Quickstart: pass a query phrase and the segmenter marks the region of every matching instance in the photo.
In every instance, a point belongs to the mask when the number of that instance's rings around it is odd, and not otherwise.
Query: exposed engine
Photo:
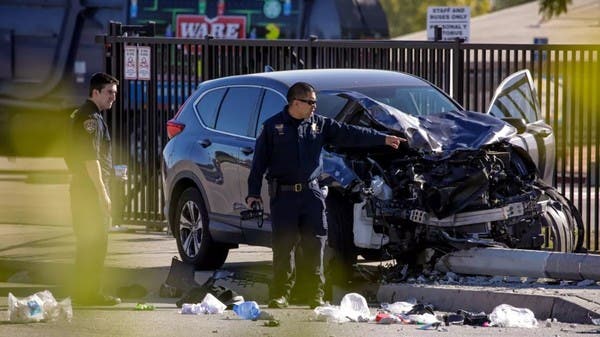
[[[542,248],[545,243],[544,235],[555,219],[548,219],[548,207],[562,208],[560,203],[545,192],[543,183],[537,178],[535,166],[525,152],[503,141],[481,149],[458,151],[448,158],[439,160],[426,159],[415,151],[389,159],[389,155],[374,155],[370,157],[346,158],[346,165],[352,168],[362,182],[352,188],[349,195],[353,203],[353,234],[355,247],[371,249],[384,249],[393,256],[399,256],[405,253],[428,247],[444,247],[460,249],[476,246],[491,246],[532,249]],[[574,221],[570,221],[566,226],[575,226]]]

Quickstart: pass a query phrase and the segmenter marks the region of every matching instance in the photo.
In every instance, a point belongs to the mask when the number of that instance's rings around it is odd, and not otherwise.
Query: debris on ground
[[[58,303],[50,291],[46,290],[21,299],[16,297],[11,293],[8,294],[8,304],[9,322],[22,323],[46,321],[55,321],[62,320],[71,321],[73,314],[71,302],[69,297]]]

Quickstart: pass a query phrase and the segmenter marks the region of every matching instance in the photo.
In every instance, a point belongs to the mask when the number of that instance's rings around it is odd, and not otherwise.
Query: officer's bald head
[[[287,99],[288,103],[290,103],[295,99],[308,97],[311,93],[316,92],[313,86],[305,82],[297,82],[290,87],[287,93]]]

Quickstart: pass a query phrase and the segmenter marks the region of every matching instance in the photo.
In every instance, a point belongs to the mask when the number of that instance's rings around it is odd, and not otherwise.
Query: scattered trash
[[[412,322],[416,324],[423,324],[427,325],[437,323],[441,323],[437,318],[436,316],[430,313],[425,313],[423,314],[414,314],[408,315],[408,319]]]
[[[57,302],[50,291],[46,290],[34,294],[20,300],[11,293],[8,294],[8,305],[9,321],[17,323],[65,320],[70,322],[73,315],[72,307],[70,298],[67,298],[60,302]]]
[[[444,323],[446,326],[453,325],[463,325],[465,321],[465,316],[461,314],[457,313],[456,314],[452,314],[444,315],[443,318]]]
[[[247,301],[239,304],[235,304],[233,307],[233,311],[240,317],[247,320],[257,320],[260,315],[260,309],[256,301]]]
[[[591,321],[594,325],[600,325],[600,317],[596,318],[592,318],[590,314],[588,312],[588,316]]]
[[[207,293],[201,303],[197,303],[193,304],[189,303],[184,303],[182,306],[181,314],[222,314],[226,308],[226,305],[221,302],[215,297],[211,293]]]
[[[155,309],[154,305],[142,303],[137,303],[134,309],[134,310],[139,311],[151,311],[155,310]]]
[[[381,307],[385,310],[395,315],[401,315],[405,314],[411,310],[412,310],[414,306],[416,303],[405,301],[398,301],[400,302],[395,302],[391,304],[385,303],[381,304]]]
[[[534,328],[538,326],[538,322],[535,318],[534,314],[530,309],[524,308],[517,308],[507,304],[501,304],[495,308],[489,316],[492,326],[509,327]]]
[[[463,310],[458,310],[456,313],[463,316],[464,318],[464,324],[466,325],[477,326],[483,326],[490,323],[490,319],[489,319],[488,315],[483,312],[475,313]]]
[[[263,325],[269,327],[276,327],[280,325],[280,324],[279,320],[269,320],[265,322],[264,321]]]
[[[316,316],[316,320],[319,321],[334,322],[341,323],[351,321],[343,315],[339,307],[326,304],[328,305],[319,306],[314,309]]]
[[[401,319],[393,314],[378,312],[375,317],[375,321],[380,324],[391,324],[400,323]]]
[[[340,310],[342,315],[352,321],[364,321],[366,318],[367,322],[371,316],[370,311],[365,298],[361,295],[356,293],[347,293],[342,299],[340,303]]]

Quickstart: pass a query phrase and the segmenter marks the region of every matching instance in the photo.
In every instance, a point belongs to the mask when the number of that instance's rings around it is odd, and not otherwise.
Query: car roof
[[[213,85],[248,84],[277,84],[289,87],[297,82],[306,82],[314,86],[316,90],[333,90],[342,88],[349,89],[357,87],[361,88],[375,86],[395,86],[399,85],[414,86],[429,86],[429,83],[419,78],[409,74],[398,72],[382,70],[360,69],[313,69],[309,70],[299,70],[277,71],[259,73],[226,77],[211,81]]]

